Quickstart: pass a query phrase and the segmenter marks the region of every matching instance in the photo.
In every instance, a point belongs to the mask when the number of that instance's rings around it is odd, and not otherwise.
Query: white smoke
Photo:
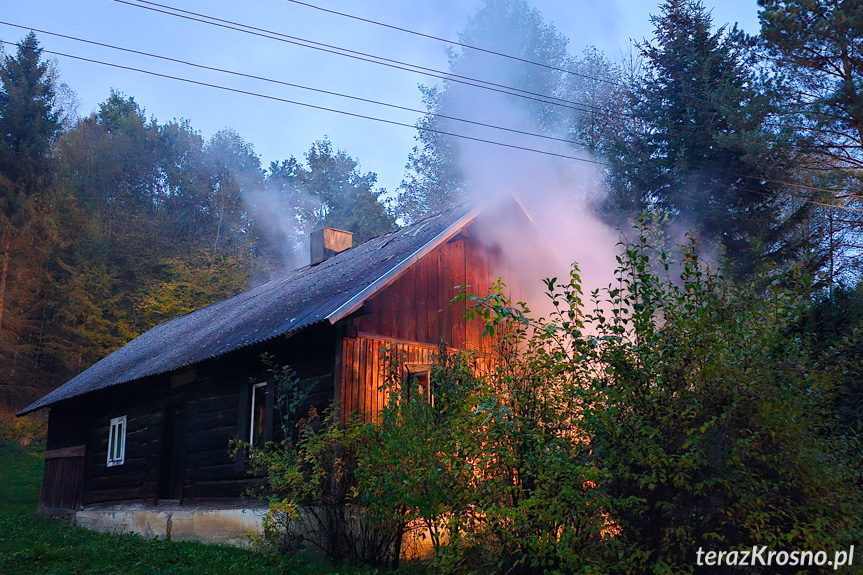
[[[480,236],[489,246],[499,246],[508,257],[530,307],[541,314],[550,311],[542,279],[552,276],[566,282],[572,262],[579,264],[585,293],[612,283],[620,235],[593,215],[589,205],[604,194],[602,173],[594,158],[573,144],[451,121],[445,126],[447,131],[549,153],[544,154],[462,139],[454,141],[459,150],[459,166],[468,184],[468,193],[474,203],[484,205],[510,201],[513,196],[522,204],[532,221],[523,217],[483,219],[480,223]],[[567,140],[573,137],[572,128],[581,118],[576,115],[592,113],[563,106],[554,106],[489,90],[482,90],[456,83],[448,83],[443,106],[454,116],[521,131]],[[456,60],[456,73],[535,92],[563,94],[586,90],[571,90],[573,78],[561,73],[488,54],[471,52]],[[535,55],[524,52],[524,47],[539,38],[551,39],[548,30],[530,37],[533,29],[525,24],[526,17],[493,17],[489,29],[482,34],[495,51],[536,59]],[[511,13],[518,13],[519,0],[491,0],[491,3],[517,7]],[[581,161],[549,154],[578,157]]]

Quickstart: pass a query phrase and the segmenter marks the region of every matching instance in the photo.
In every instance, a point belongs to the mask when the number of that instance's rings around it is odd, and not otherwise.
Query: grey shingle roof
[[[18,413],[22,415],[70,398],[122,383],[174,370],[325,321],[334,323],[358,309],[366,299],[387,285],[418,259],[454,235],[475,217],[475,212],[464,207],[441,213],[386,235],[371,240],[340,253],[318,265],[305,267],[236,295],[158,325],[129,342],[55,390]]]

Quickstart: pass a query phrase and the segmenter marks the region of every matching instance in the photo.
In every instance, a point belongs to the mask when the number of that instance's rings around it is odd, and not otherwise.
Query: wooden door
[[[161,445],[158,488],[158,500],[174,500],[182,504],[186,447],[185,440],[185,408],[180,406],[172,406],[165,409],[163,416],[162,441]]]
[[[83,492],[85,475],[85,445],[76,446],[46,451],[43,456],[45,460],[44,476],[39,505],[42,510],[49,513],[60,511],[77,511],[83,507]]]

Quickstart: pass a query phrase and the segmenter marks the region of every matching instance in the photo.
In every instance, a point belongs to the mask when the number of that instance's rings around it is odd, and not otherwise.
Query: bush
[[[272,442],[262,448],[239,445],[251,453],[251,473],[267,477],[260,494],[268,500],[269,507],[263,523],[264,531],[261,542],[267,547],[281,553],[293,553],[305,548],[315,548],[335,563],[383,565],[392,563],[397,553],[398,530],[370,514],[363,506],[359,496],[356,473],[359,453],[364,452],[368,435],[365,423],[352,419],[347,426],[340,425],[331,406],[321,415],[312,407],[304,417],[299,416],[308,394],[289,367],[276,365],[270,356],[262,359],[275,380],[276,402],[282,416],[282,440],[278,443]]]
[[[5,444],[10,446],[25,447],[29,448],[44,447],[47,433],[47,414],[42,412],[22,418],[16,418],[13,412],[0,408],[0,444]]]
[[[315,524],[341,542],[327,551],[353,559],[395,564],[405,532],[425,532],[435,553],[434,571],[460,573],[697,573],[696,550],[730,551],[764,545],[773,550],[844,550],[861,536],[860,454],[853,455],[856,438],[836,431],[850,427],[838,419],[851,380],[861,372],[860,337],[837,338],[836,346],[813,357],[807,337],[798,330],[810,306],[808,281],[794,270],[759,275],[739,286],[698,260],[695,243],[682,248],[682,261],[674,265],[665,251],[652,247],[643,228],[638,243],[623,245],[614,284],[584,302],[577,265],[566,281],[546,280],[554,314],[534,318],[525,304],[511,305],[500,283],[489,297],[469,297],[498,348],[493,367],[484,370],[471,354],[439,352],[431,377],[430,395],[416,393],[416,381],[402,385],[399,358],[390,353],[389,402],[375,422],[339,427],[330,413],[319,423],[306,421],[296,448],[273,452],[267,462],[273,492],[290,495],[279,500],[286,526],[304,517],[297,506],[328,510]],[[378,547],[370,554],[348,530],[362,524]],[[838,358],[829,367],[823,357]],[[740,570],[758,574],[757,566]]]
[[[585,517],[585,503],[600,504],[609,536],[592,549],[573,547],[560,554],[565,535],[551,532],[531,555],[554,557],[553,565],[567,571],[585,566],[613,573],[694,573],[697,548],[724,550],[764,545],[772,549],[832,550],[852,544],[860,534],[861,503],[843,442],[823,432],[830,419],[833,375],[810,358],[806,339],[789,335],[808,306],[809,284],[793,272],[773,278],[767,273],[740,287],[698,262],[694,243],[684,248],[680,278],[670,278],[671,263],[666,252],[653,250],[642,232],[639,244],[624,246],[613,287],[593,294],[593,309],[586,314],[576,267],[568,283],[547,282],[556,313],[549,318],[532,321],[494,296],[477,300],[492,326],[510,321],[524,326],[528,352],[514,363],[528,365],[540,386],[559,380],[551,389],[562,391],[553,405],[568,415],[556,414],[557,420],[574,422],[575,435],[584,438],[584,468],[595,472],[594,500],[562,499],[555,494],[566,492],[552,482],[545,502],[565,515]],[[525,441],[542,441],[541,428],[527,430]],[[504,510],[514,509],[503,491],[498,491]],[[576,485],[593,478],[576,475],[571,478]],[[509,437],[515,439],[520,428],[514,427]]]

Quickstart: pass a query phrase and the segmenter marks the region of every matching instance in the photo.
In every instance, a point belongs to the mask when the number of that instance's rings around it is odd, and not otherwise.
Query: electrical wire
[[[818,206],[836,209],[840,209],[849,211],[853,211],[863,213],[863,208],[858,208],[851,206],[827,203],[800,197],[799,195],[790,192],[787,194],[798,200],[807,203]],[[746,192],[758,194],[766,196],[774,196],[771,193],[762,191],[754,190],[747,188],[737,187],[736,190]]]
[[[574,156],[511,144],[440,130],[405,123],[302,102],[246,90],[224,86],[138,68],[46,49],[42,49],[42,52],[54,55],[159,77],[226,91],[339,114],[362,119],[424,131],[497,146],[583,162],[608,167],[607,163]],[[863,209],[837,204],[830,204],[800,197],[796,194],[788,194],[803,202],[824,207],[859,212],[863,213]],[[769,196],[773,195],[766,192],[737,187],[737,190]],[[17,43],[0,40],[0,43],[11,46],[18,46]],[[738,174],[738,177],[747,177],[769,181],[755,176],[744,176]],[[819,189],[798,185],[807,189]],[[771,180],[776,183],[787,183]]]
[[[620,87],[624,86],[616,81],[596,77],[543,63],[463,43],[401,27],[370,19],[322,7],[298,0],[286,0],[286,1],[327,13],[336,15],[414,35],[481,52],[509,59],[584,78]]]
[[[276,84],[368,103],[423,115],[427,115],[497,130],[575,145],[580,145],[575,141],[536,133],[443,114],[426,111],[361,97],[312,87],[236,71],[219,68],[175,58],[117,46],[67,35],[1,21],[0,24],[62,38],[111,49],[185,65],[192,67]]]
[[[112,0],[116,2],[161,13],[230,29],[263,37],[321,50],[339,55],[355,58],[352,54],[359,54],[365,57],[380,59],[389,62],[395,62],[400,65],[409,66],[431,71],[440,74],[448,74],[448,73],[383,58],[334,46],[283,34],[276,32],[202,14],[176,8],[147,0],[138,0],[134,2],[127,0]],[[557,103],[505,91],[506,90],[515,90],[543,98],[554,98],[550,96],[521,90],[500,84],[496,84],[464,76],[457,77],[476,82],[483,82],[503,89],[497,89],[490,87],[473,84],[466,81],[460,82],[476,87],[525,98],[532,100],[585,112],[592,111],[563,104],[574,104],[578,106],[588,106],[594,108],[598,107],[587,104],[565,100],[557,98],[562,103]],[[781,185],[810,190],[814,190],[856,198],[863,196],[807,186],[779,180],[769,180],[761,177],[744,175],[719,170],[720,172],[735,176],[767,181]],[[459,82],[459,80],[454,80],[447,75],[443,76],[402,68],[397,66],[360,57],[359,59],[392,67],[443,79]],[[630,115],[613,111],[605,110],[601,112],[606,115],[626,116]],[[326,49],[297,43],[304,42],[325,47]],[[569,140],[548,137],[548,138],[569,143],[576,143]],[[289,39],[274,38],[265,34],[271,34]],[[342,54],[332,50],[341,50],[350,54]],[[232,26],[240,26],[249,30],[238,29]],[[184,14],[176,14],[165,10],[171,10]],[[204,18],[215,21],[211,22],[198,18]],[[536,135],[539,137],[547,137],[547,136]],[[152,5],[146,6],[140,4]],[[183,16],[187,14],[192,16]]]
[[[317,105],[241,89],[229,87],[143,69],[70,54],[51,50],[43,49],[44,53],[60,56],[111,67],[192,84],[261,98],[339,114],[352,117],[429,132],[492,145],[567,159],[598,165],[608,165],[601,162],[581,157],[521,146],[440,130],[429,128],[392,120]],[[16,43],[0,40],[0,43],[16,47]]]
[[[420,114],[426,114],[432,116],[498,130],[575,145],[579,145],[579,142],[486,123],[407,107],[332,91],[315,88],[303,85],[196,63],[184,60],[150,53],[85,39],[3,21],[0,24],[26,30],[30,30],[44,34],[98,46],[186,65],[191,67],[224,73],[325,94]],[[794,183],[757,176],[743,174],[722,170],[717,170],[721,173],[738,177],[784,185],[808,190],[835,194],[841,197],[863,198],[863,195]]]
[[[741,174],[724,170],[716,170],[721,173],[743,178],[747,178],[765,182],[773,183],[812,191],[818,191],[833,194],[840,198],[849,198],[863,199],[863,195],[824,188],[799,184],[757,176]]]
[[[112,0],[115,2],[147,10],[261,37],[392,68],[426,76],[445,80],[560,107],[583,112],[594,112],[606,115],[623,115],[619,112],[611,112],[595,105],[579,102],[470,77],[434,69],[344,48],[231,21],[144,0],[140,0],[136,3],[128,0]]]

